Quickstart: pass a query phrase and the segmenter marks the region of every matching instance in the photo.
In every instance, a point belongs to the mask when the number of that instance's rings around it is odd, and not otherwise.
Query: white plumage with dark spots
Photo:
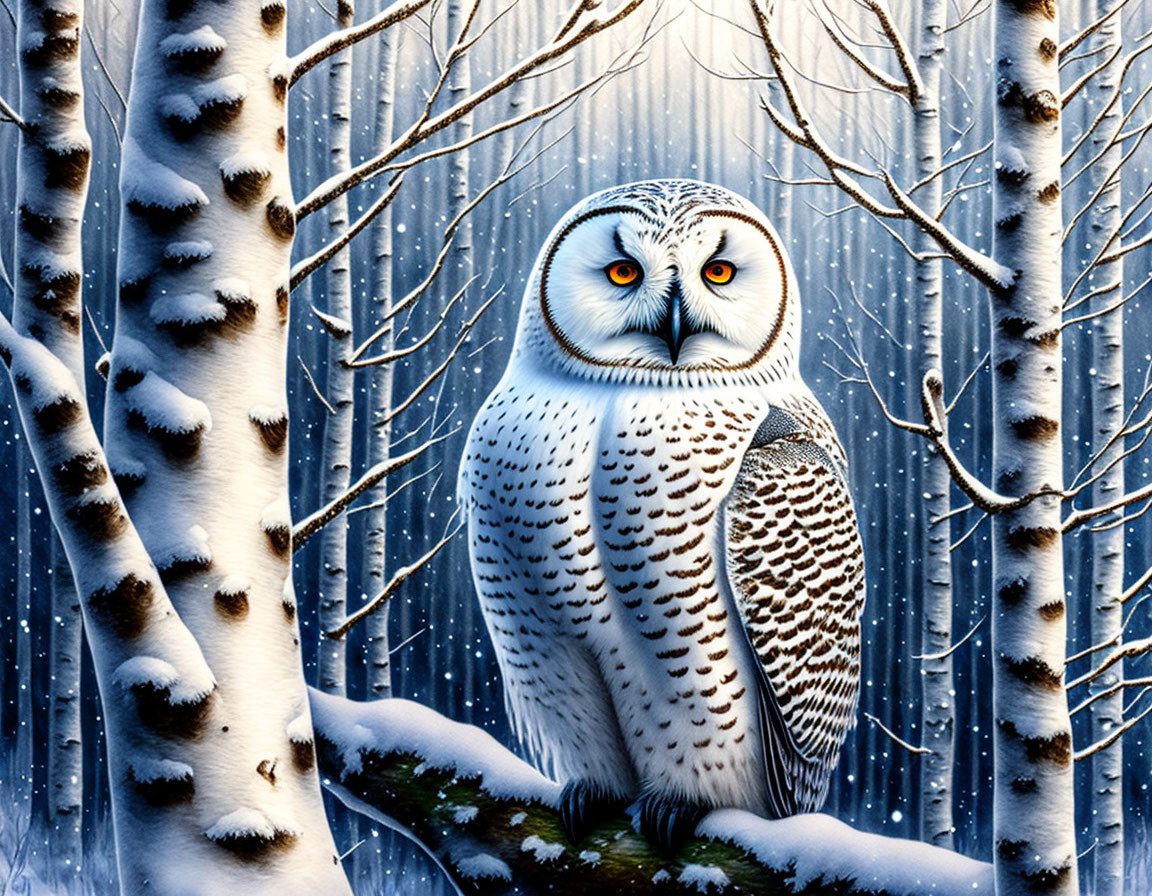
[[[508,707],[519,736],[541,767],[567,782],[561,812],[574,841],[594,825],[600,812],[639,799],[640,825],[663,849],[673,849],[710,807],[737,807],[775,818],[820,808],[842,744],[855,719],[859,681],[859,621],[865,593],[862,550],[841,446],[822,407],[799,376],[800,307],[792,268],[769,221],[749,201],[716,186],[685,180],[657,180],[613,188],[582,201],[556,226],[536,264],[525,296],[509,367],[472,424],[459,487],[468,511],[473,576],[502,671]]]

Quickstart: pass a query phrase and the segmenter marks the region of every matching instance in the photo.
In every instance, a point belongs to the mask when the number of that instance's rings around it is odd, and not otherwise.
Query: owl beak
[[[693,332],[690,325],[685,319],[683,305],[683,298],[678,282],[672,288],[667,298],[667,309],[660,334],[667,344],[672,365],[677,363],[680,352],[684,342]]]

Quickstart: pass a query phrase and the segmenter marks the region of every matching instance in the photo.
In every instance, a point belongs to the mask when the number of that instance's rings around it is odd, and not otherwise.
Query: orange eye
[[[622,260],[611,263],[605,270],[606,275],[613,285],[623,287],[633,285],[641,279],[640,268],[634,263]]]
[[[735,273],[735,267],[731,263],[721,260],[715,260],[708,263],[704,268],[702,272],[705,279],[712,284],[721,285],[728,283],[733,277]]]

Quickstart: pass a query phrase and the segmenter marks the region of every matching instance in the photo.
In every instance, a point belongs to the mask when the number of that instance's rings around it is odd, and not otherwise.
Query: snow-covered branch
[[[398,699],[358,703],[311,691],[312,713],[319,766],[331,790],[352,808],[409,835],[429,853],[462,892],[479,894],[627,892],[638,894],[756,893],[766,896],[804,892],[827,894],[966,894],[993,891],[991,866],[921,843],[861,833],[826,815],[807,815],[772,822],[740,810],[716,810],[703,819],[693,840],[674,857],[661,856],[638,834],[626,812],[604,822],[579,844],[567,842],[557,809],[561,789],[497,743],[483,730],[448,720],[420,704]]]

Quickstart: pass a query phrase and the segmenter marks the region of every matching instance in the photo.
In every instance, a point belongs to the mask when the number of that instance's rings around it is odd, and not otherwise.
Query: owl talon
[[[559,802],[559,811],[562,823],[570,841],[575,844],[582,840],[603,821],[619,812],[627,804],[628,800],[606,789],[601,785],[589,779],[571,779],[564,785]]]
[[[699,804],[678,802],[668,797],[657,794],[649,794],[641,798],[639,816],[641,832],[652,842],[663,855],[670,857],[689,839],[694,835],[697,826],[710,809]]]

